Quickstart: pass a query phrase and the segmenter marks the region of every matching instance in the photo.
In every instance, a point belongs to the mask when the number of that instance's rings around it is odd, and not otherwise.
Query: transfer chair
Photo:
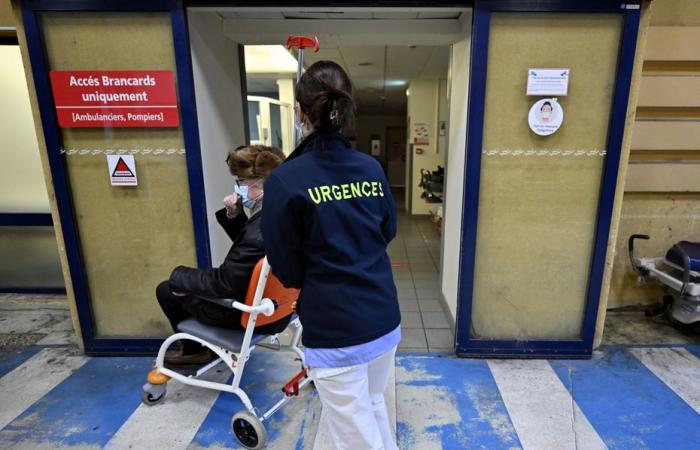
[[[664,296],[662,305],[658,309],[646,311],[648,316],[655,317],[670,314],[672,319],[683,324],[693,326],[700,332],[700,242],[681,241],[672,246],[667,252],[665,257],[635,258],[634,253],[634,241],[638,239],[646,240],[650,239],[648,235],[636,234],[629,237],[628,245],[629,258],[633,268],[643,279],[657,281],[666,286],[670,294]]]
[[[239,397],[245,408],[234,415],[231,422],[232,431],[241,444],[247,448],[260,449],[267,439],[264,423],[289,400],[298,394],[300,389],[310,381],[305,370],[303,353],[298,346],[303,328],[293,311],[293,304],[298,297],[299,290],[285,288],[271,272],[267,259],[263,257],[254,269],[244,304],[232,299],[198,297],[222,306],[242,310],[241,324],[246,331],[226,329],[205,325],[192,318],[184,320],[178,324],[178,332],[166,339],[161,346],[152,369],[143,388],[142,400],[145,405],[154,405],[164,400],[167,382],[174,379],[185,384],[233,393]],[[276,335],[255,334],[255,327],[273,322],[292,314],[290,325],[294,331],[289,347],[302,362],[302,371],[283,387],[284,397],[264,413],[260,414],[240,385],[246,363],[256,345],[265,346],[265,340],[281,349]],[[164,354],[172,344],[181,339],[188,339],[199,343],[214,352],[219,358],[201,367],[195,374],[187,376],[164,366]],[[231,384],[220,383],[197,379],[203,374],[223,362],[234,374]]]

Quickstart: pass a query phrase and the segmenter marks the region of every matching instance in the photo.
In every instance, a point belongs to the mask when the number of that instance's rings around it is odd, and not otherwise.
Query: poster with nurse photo
[[[541,136],[547,136],[552,134],[558,130],[562,123],[564,114],[561,106],[554,98],[547,98],[536,101],[530,109],[528,117],[529,125],[533,132]]]

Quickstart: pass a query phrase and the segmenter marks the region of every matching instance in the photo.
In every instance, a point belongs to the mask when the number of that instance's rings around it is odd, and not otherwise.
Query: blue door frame
[[[553,0],[484,1],[475,1],[473,20],[470,87],[469,92],[467,154],[466,159],[463,222],[463,236],[461,248],[461,266],[458,296],[456,343],[456,353],[461,356],[484,357],[559,357],[582,358],[591,356],[600,296],[622,144],[640,16],[639,1],[624,3],[620,1],[598,0],[581,1]],[[569,340],[504,340],[476,339],[471,336],[471,315],[472,311],[482,148],[490,18],[492,12],[561,12],[580,13],[585,12],[618,13],[624,15],[624,20],[607,142],[607,154],[604,164],[598,208],[594,241],[581,338]]]
[[[190,52],[184,7],[182,0],[161,0],[149,1],[127,0],[22,0],[22,16],[48,156],[72,282],[85,351],[88,355],[151,354],[157,351],[162,339],[96,338],[90,296],[71,193],[70,184],[64,158],[60,153],[62,146],[60,130],[55,113],[54,102],[49,80],[49,71],[42,32],[39,22],[39,13],[51,11],[102,11],[131,12],[139,11],[168,12],[171,17],[176,64],[181,120],[186,153],[197,261],[200,267],[207,267],[211,265],[205,197]]]

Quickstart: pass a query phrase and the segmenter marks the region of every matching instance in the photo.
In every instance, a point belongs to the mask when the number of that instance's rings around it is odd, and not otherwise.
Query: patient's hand
[[[236,217],[240,211],[239,199],[239,195],[235,193],[226,196],[223,200],[226,209],[227,215],[230,218]]]

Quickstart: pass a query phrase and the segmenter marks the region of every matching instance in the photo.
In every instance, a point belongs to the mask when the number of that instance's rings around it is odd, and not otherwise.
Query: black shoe
[[[167,350],[164,359],[165,364],[170,365],[198,365],[205,364],[214,360],[215,356],[210,350],[206,349],[198,353],[184,354],[181,348],[176,350]]]

